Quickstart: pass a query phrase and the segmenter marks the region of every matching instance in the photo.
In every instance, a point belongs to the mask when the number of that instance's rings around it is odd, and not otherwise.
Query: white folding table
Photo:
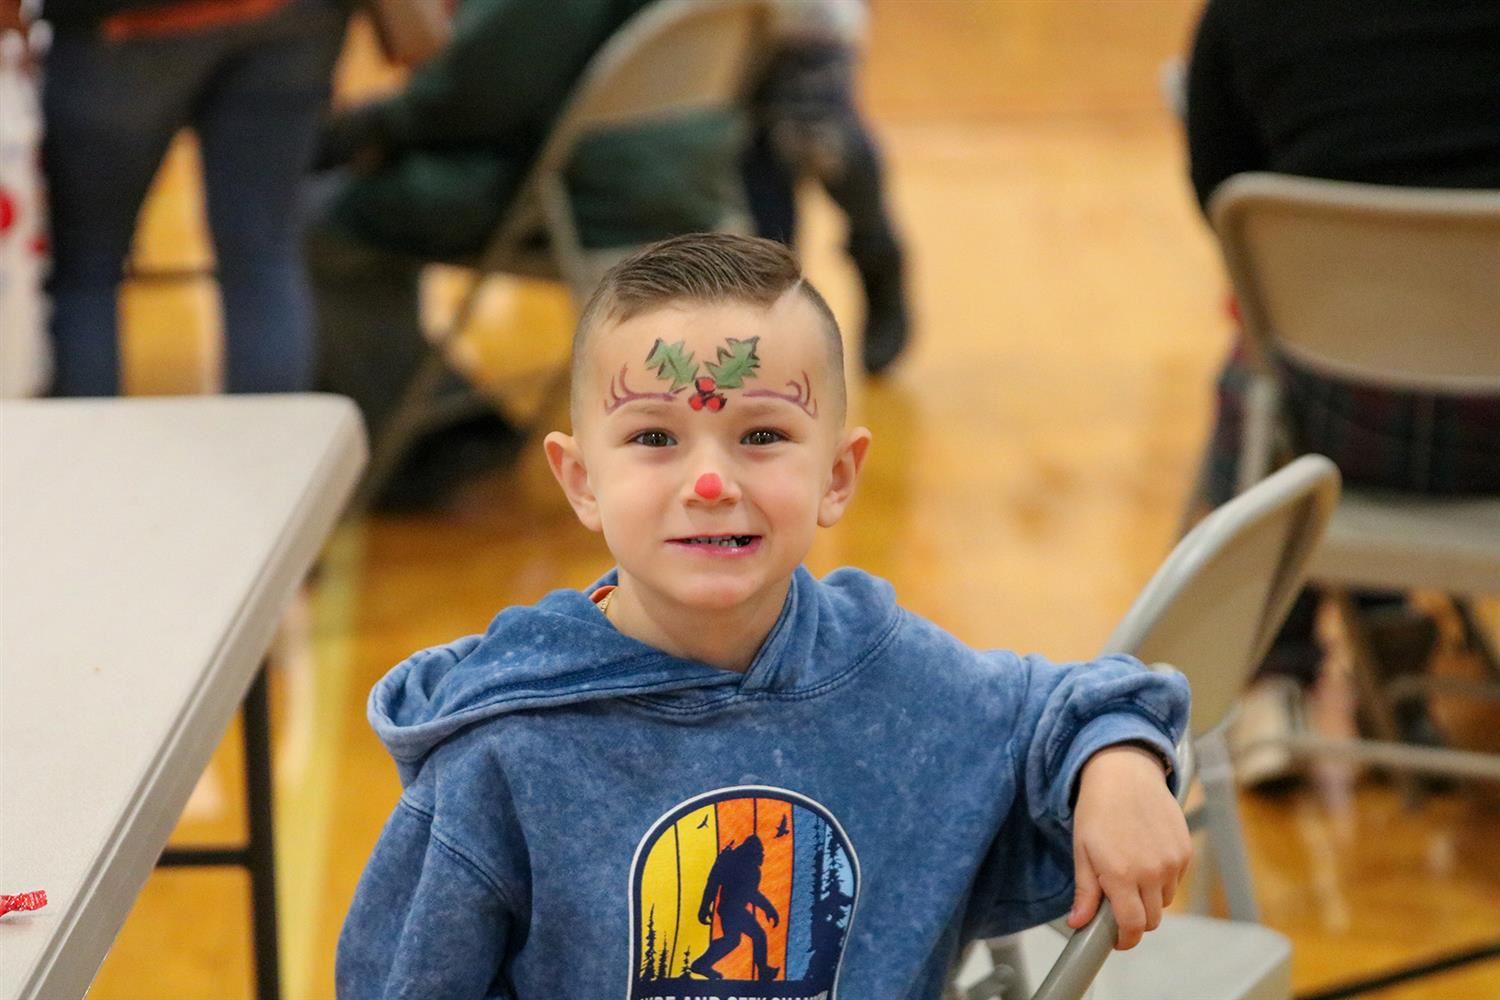
[[[83,996],[158,858],[179,815],[237,707],[244,699],[250,842],[245,848],[178,851],[177,864],[242,864],[251,869],[258,989],[262,997],[278,993],[265,681],[261,663],[279,619],[341,512],[366,461],[365,435],[356,409],[341,396],[304,395],[0,402],[0,893],[45,889],[50,903],[40,911],[0,918],[0,999]]]

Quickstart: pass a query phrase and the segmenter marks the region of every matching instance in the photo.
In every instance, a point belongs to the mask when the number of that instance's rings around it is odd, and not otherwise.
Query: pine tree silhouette
[[[654,904],[648,914],[648,927],[643,950],[644,955],[643,962],[639,977],[642,981],[657,978],[654,974],[653,963],[656,944],[656,935],[654,927]]]
[[[670,963],[667,949],[664,944],[660,951],[656,975],[657,979],[666,979],[670,977]]]
[[[691,952],[689,948],[685,948],[683,952],[683,964],[680,975],[683,979],[689,977],[690,968]]]
[[[846,911],[854,900],[843,891],[839,872],[843,862],[841,845],[836,842],[832,829],[825,826],[814,859],[814,895],[810,941],[810,958],[806,978],[815,981],[831,979],[841,953],[847,918]]]

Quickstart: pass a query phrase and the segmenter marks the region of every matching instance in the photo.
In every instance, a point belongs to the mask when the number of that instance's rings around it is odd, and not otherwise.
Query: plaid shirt
[[[1461,397],[1390,391],[1315,375],[1283,363],[1279,365],[1283,403],[1296,451],[1322,453],[1335,462],[1347,483],[1434,495],[1481,494],[1500,495],[1500,397]],[[1218,379],[1218,412],[1209,452],[1208,498],[1214,506],[1234,496],[1245,393],[1252,372],[1239,339]]]

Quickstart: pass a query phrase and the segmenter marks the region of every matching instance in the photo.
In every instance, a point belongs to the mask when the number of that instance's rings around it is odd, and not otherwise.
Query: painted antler
[[[802,371],[803,382],[799,385],[796,381],[786,382],[787,386],[792,389],[792,393],[783,393],[768,389],[752,389],[744,392],[745,397],[769,397],[784,400],[797,406],[816,420],[818,409],[817,402],[812,399],[810,381],[807,371]]]
[[[675,392],[639,392],[630,390],[624,379],[629,366],[623,364],[619,375],[611,377],[609,398],[605,400],[605,413],[610,414],[628,402],[643,400],[660,400],[670,402],[675,399]],[[619,388],[616,388],[617,379]]]

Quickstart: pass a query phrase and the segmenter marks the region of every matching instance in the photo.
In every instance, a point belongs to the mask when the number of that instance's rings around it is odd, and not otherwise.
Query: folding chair
[[[748,99],[768,39],[769,0],[658,0],[633,17],[591,60],[486,251],[472,265],[470,282],[450,323],[432,337],[423,363],[373,448],[371,464],[355,506],[360,509],[379,493],[412,443],[425,432],[448,425],[491,404],[474,392],[445,390],[448,350],[471,319],[485,278],[497,272],[563,281],[580,308],[605,270],[637,247],[584,248],[568,183],[569,170],[581,145],[601,132],[720,110],[742,120],[748,113]],[[748,230],[748,213],[734,163],[723,181],[724,202],[720,230]],[[554,396],[565,383],[564,370],[548,392]]]
[[[1240,467],[1241,487],[1256,482],[1273,466],[1287,431],[1278,376],[1281,361],[1315,374],[1396,390],[1500,397],[1500,192],[1421,190],[1250,173],[1231,178],[1216,192],[1210,207],[1257,367],[1248,396]],[[1500,755],[1406,745],[1396,741],[1395,702],[1434,691],[1500,699],[1500,666],[1467,601],[1475,595],[1500,593],[1500,497],[1431,497],[1351,487],[1345,490],[1309,575],[1333,596],[1347,635],[1360,694],[1379,740],[1333,740],[1302,733],[1277,741],[1298,753],[1334,753],[1400,769],[1500,780]],[[1368,637],[1345,591],[1346,587],[1443,591],[1455,599],[1471,643],[1491,673],[1487,683],[1416,675],[1383,688],[1374,669]]]
[[[1265,652],[1302,585],[1307,567],[1338,498],[1338,472],[1323,456],[1303,456],[1211,513],[1176,546],[1104,645],[1104,652],[1127,652],[1149,662],[1170,664],[1185,673],[1192,687],[1191,742],[1204,802],[1189,815],[1189,827],[1205,831],[1209,861],[1224,887],[1231,919],[1172,913],[1134,949],[1110,958],[1117,930],[1107,901],[1089,924],[1064,943],[1065,926],[1035,928],[991,948],[990,964],[1010,971],[954,991],[964,1000],[1030,995],[1035,1000],[1077,1000],[1093,989],[1098,999],[1205,1000],[1287,1000],[1290,996],[1290,942],[1259,923],[1223,734],[1236,699]],[[1027,969],[1051,967],[1034,994],[1027,989]],[[1013,993],[996,993],[1008,978],[1015,987]]]

